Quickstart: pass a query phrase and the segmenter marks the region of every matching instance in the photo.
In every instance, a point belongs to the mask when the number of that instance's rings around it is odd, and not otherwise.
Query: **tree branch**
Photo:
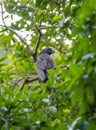
[[[38,77],[37,77],[30,79],[26,78],[23,83],[20,89],[20,91],[23,89],[25,84],[28,84],[37,80],[38,80]]]
[[[7,30],[8,29],[4,29],[0,31],[0,33],[1,33]]]
[[[37,30],[39,33],[38,40],[37,41],[35,50],[34,55],[34,59],[36,62],[37,52],[40,42],[42,35],[42,33],[39,27],[35,24],[35,26]]]
[[[18,34],[17,32],[16,32],[12,29],[7,26],[4,20],[3,11],[3,5],[1,5],[1,9],[2,21],[4,25],[3,27],[7,28],[5,29],[11,31],[12,32],[19,38],[21,42],[25,44],[31,56],[34,58],[34,54],[31,48],[23,38],[19,35]]]
[[[44,107],[41,107],[42,111],[46,114],[47,117],[50,117],[53,121],[54,117],[54,116],[49,113]]]

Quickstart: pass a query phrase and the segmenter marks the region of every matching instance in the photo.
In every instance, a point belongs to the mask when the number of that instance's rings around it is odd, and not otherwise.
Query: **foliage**
[[[0,23],[0,89],[0,126],[1,130],[43,130],[47,129],[54,130],[95,130],[96,128],[96,62],[96,39],[95,41],[96,33],[96,0],[35,0],[7,0],[1,3],[1,15],[3,23]],[[36,66],[35,59],[39,53],[44,47],[50,47],[54,48],[55,52],[53,56],[56,68],[55,70],[49,70],[49,81],[45,84],[39,84],[37,80],[33,80],[30,83],[25,81],[32,79],[37,76],[36,71]],[[30,52],[30,48],[32,49]]]

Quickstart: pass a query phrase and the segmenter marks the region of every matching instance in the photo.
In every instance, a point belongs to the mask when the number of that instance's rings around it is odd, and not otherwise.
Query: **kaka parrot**
[[[54,69],[54,64],[53,60],[50,55],[55,52],[54,51],[54,50],[50,48],[46,48],[42,50],[39,57],[37,59],[36,64],[36,68],[38,76],[38,79],[39,83],[45,83],[48,79],[48,75],[47,70],[50,69]]]

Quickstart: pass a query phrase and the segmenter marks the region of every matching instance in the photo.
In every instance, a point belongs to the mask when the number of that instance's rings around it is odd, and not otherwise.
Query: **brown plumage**
[[[36,68],[39,79],[40,84],[41,83],[45,83],[48,79],[48,75],[47,70],[50,69],[54,69],[54,64],[53,60],[50,55],[54,52],[51,48],[46,48],[42,50],[39,57],[37,59],[36,64]]]

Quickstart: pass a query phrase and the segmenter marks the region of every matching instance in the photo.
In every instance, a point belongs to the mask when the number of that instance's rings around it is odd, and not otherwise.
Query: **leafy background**
[[[32,0],[7,0],[1,2],[1,17],[2,23],[0,23],[0,129],[3,130],[57,130],[96,130],[96,64],[96,0]],[[53,57],[56,69],[49,71],[49,81],[45,84],[39,84],[35,77],[37,77],[36,70],[36,65],[35,61],[40,52],[44,47],[49,47],[54,48],[55,54],[51,57]]]

